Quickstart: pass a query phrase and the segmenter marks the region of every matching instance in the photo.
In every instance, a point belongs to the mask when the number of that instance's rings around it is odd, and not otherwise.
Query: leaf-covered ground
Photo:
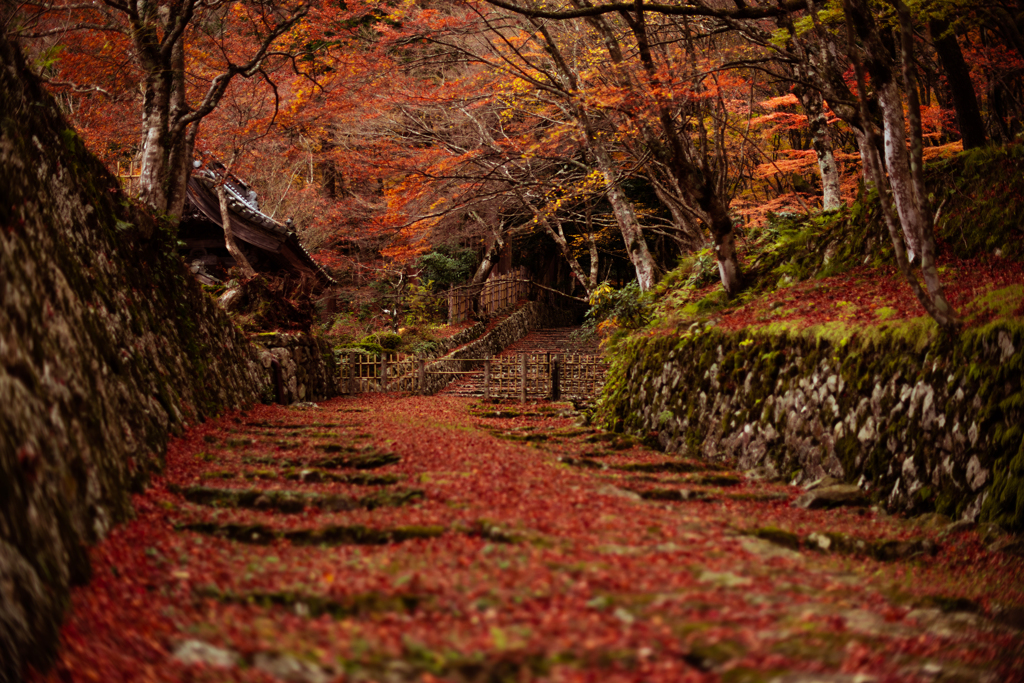
[[[927,318],[925,312],[902,275],[892,266],[862,265],[840,274],[825,278],[806,280],[770,291],[749,301],[739,302],[724,310],[710,312],[722,329],[733,330],[752,329],[758,326],[779,325],[794,330],[825,324],[849,326],[851,331],[868,327],[884,327],[904,321]],[[948,256],[940,260],[940,269],[947,299],[961,317],[964,328],[979,327],[998,317],[1021,318],[1024,314],[1024,297],[1020,288],[1024,281],[1024,266],[1019,262],[1001,258],[956,258]],[[715,283],[691,293],[682,303],[698,300],[721,289],[721,284]]]
[[[138,516],[92,550],[93,579],[75,593],[57,666],[41,680],[106,681],[773,681],[1024,681],[1024,562],[1011,539],[993,537],[993,530],[896,519],[865,506],[812,510],[791,505],[805,490],[746,478],[724,466],[666,456],[630,439],[582,427],[569,404],[482,404],[469,398],[390,395],[338,399],[313,408],[262,406],[198,426],[170,446],[165,473],[134,501]]]

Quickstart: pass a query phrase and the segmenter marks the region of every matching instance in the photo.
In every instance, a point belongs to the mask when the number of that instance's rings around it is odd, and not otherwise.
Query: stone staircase
[[[578,331],[579,327],[560,327],[535,330],[505,349],[497,358],[514,358],[522,354],[600,355],[599,342],[596,338],[588,341],[578,341],[571,338],[573,334]],[[484,371],[480,370],[466,375],[449,385],[439,393],[443,395],[471,397],[479,397],[483,395]]]

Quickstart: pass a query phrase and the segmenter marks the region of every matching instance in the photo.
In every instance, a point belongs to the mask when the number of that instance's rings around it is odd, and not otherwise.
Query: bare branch
[[[246,79],[258,73],[265,57],[274,41],[289,30],[309,12],[309,5],[303,4],[281,23],[263,38],[260,46],[248,62],[242,65],[230,64],[227,70],[214,78],[202,102],[196,109],[180,118],[175,124],[172,131],[180,130],[189,125],[200,120],[210,114],[218,105],[234,76],[239,75]]]
[[[56,87],[67,88],[73,92],[78,93],[98,92],[106,96],[111,99],[115,99],[113,95],[107,90],[98,86],[84,86],[72,82],[43,79],[42,80],[51,86]]]
[[[672,5],[661,3],[640,3],[642,10],[654,13],[676,16],[693,16],[729,19],[758,19],[775,17],[803,9],[805,5],[805,0],[785,0],[773,6],[759,7],[744,6],[733,9],[719,9],[697,4],[679,5]],[[528,17],[560,20],[595,17],[611,13],[631,13],[637,10],[638,2],[615,2],[599,5],[578,7],[574,9],[556,10],[544,10],[524,7],[508,0],[483,0],[488,4]]]

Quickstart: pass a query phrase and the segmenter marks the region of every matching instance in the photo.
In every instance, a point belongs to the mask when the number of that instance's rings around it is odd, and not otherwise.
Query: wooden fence
[[[531,283],[525,268],[520,268],[505,275],[490,278],[481,285],[449,289],[448,298],[449,322],[454,323],[462,322],[470,318],[476,307],[479,317],[489,317],[514,305],[520,299],[528,295]]]
[[[415,392],[420,390],[421,383],[418,371],[423,363],[417,356],[390,353],[369,355],[355,352],[340,357],[340,388],[342,393],[350,394],[367,392],[400,391]]]
[[[607,365],[601,355],[533,353],[504,356],[484,360],[482,394],[485,398],[518,399],[522,401],[543,398],[565,399],[572,398],[594,398],[599,394],[604,381]]]
[[[126,194],[130,196],[137,197],[140,192],[140,187],[141,165],[133,160],[126,164],[122,162],[118,161],[116,167],[116,174]]]
[[[502,356],[493,358],[459,359],[454,362],[431,362],[414,356],[398,354],[368,355],[354,352],[340,358],[340,390],[345,394],[392,391],[426,393],[426,387],[439,384],[428,379],[440,375],[445,375],[444,385],[468,375],[474,375],[474,389],[484,398],[529,400],[544,399],[592,399],[598,395],[602,387],[607,366],[602,357],[596,355],[539,353]]]

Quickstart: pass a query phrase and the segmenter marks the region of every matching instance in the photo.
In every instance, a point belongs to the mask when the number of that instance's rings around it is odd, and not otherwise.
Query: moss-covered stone
[[[189,502],[216,507],[230,507],[272,510],[284,513],[299,513],[308,508],[315,508],[325,511],[337,512],[362,508],[367,509],[400,506],[424,497],[424,490],[415,489],[379,491],[360,497],[299,491],[247,489],[230,489],[202,486],[170,486],[170,490],[182,496]]]
[[[438,526],[404,526],[385,528],[372,528],[360,525],[340,525],[303,529],[294,529],[284,530],[260,524],[222,524],[215,522],[197,522],[180,525],[179,529],[217,536],[244,543],[265,545],[281,538],[298,545],[383,545],[402,542],[413,539],[434,538],[445,533],[445,528]]]
[[[20,680],[26,664],[43,670],[52,655],[70,586],[88,576],[88,556],[84,548],[131,515],[131,492],[140,490],[162,461],[168,437],[227,408],[240,408],[260,399],[266,379],[255,350],[189,275],[177,254],[173,223],[151,215],[122,194],[117,179],[92,157],[6,38],[0,37],[0,330],[0,562],[0,584],[17,586],[17,590],[0,590],[0,680]]]
[[[954,516],[995,521],[1008,530],[1024,530],[1024,395],[1020,379],[1024,376],[1024,323],[1006,319],[965,333],[959,339],[878,331],[835,338],[818,332],[764,331],[723,332],[710,327],[634,335],[618,343],[597,416],[604,426],[642,435],[655,431],[663,448],[710,462],[732,460],[742,469],[758,469],[766,476],[806,482],[826,476],[858,485],[876,501],[913,514],[938,510]]]

